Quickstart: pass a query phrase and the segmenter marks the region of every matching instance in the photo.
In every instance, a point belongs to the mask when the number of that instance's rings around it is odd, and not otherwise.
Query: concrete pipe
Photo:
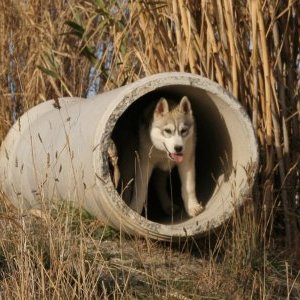
[[[241,106],[230,94],[217,84],[200,76],[184,73],[162,73],[142,79],[126,86],[86,99],[72,97],[56,99],[39,104],[23,114],[11,129],[1,146],[0,159],[0,178],[2,191],[19,209],[39,208],[57,201],[69,200],[84,207],[90,213],[115,228],[128,233],[145,236],[161,240],[167,240],[198,236],[220,225],[232,215],[235,209],[243,203],[251,191],[258,164],[257,144],[250,120]],[[178,188],[180,183],[175,170],[171,175],[171,187],[178,210],[175,215],[169,216],[164,214],[158,204],[150,182],[146,212],[141,215],[130,209],[117,190],[112,179],[112,173],[116,174],[118,169],[110,164],[109,153],[112,138],[116,147],[119,161],[127,161],[129,170],[134,171],[134,156],[124,157],[124,149],[136,150],[138,139],[137,131],[139,115],[151,100],[162,96],[180,98],[185,95],[190,99],[197,126],[196,167],[196,181],[198,198],[205,204],[205,210],[198,216],[190,218],[185,214]]]

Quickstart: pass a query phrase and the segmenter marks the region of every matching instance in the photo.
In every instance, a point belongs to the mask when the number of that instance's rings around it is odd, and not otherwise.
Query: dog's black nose
[[[177,153],[181,153],[183,149],[183,147],[179,145],[175,145],[174,148],[176,152]]]

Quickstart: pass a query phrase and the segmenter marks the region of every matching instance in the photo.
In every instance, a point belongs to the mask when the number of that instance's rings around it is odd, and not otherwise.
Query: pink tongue
[[[180,154],[171,153],[170,155],[173,160],[178,163],[181,163],[183,160],[183,156],[184,155]]]

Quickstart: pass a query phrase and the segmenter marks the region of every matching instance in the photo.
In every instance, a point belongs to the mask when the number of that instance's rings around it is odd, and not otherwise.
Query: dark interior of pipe
[[[121,184],[119,184],[118,191],[126,203],[129,204],[132,192],[133,182],[129,179],[134,178],[134,174],[137,167],[137,163],[136,152],[138,148],[138,128],[144,112],[146,108],[161,97],[171,98],[179,101],[185,94],[190,99],[197,127],[196,164],[197,198],[201,200],[204,205],[211,199],[212,195],[216,188],[218,178],[223,174],[225,182],[227,180],[232,171],[232,145],[229,133],[222,114],[218,109],[209,93],[203,90],[189,86],[181,86],[176,85],[161,88],[149,93],[138,99],[126,110],[118,120],[113,131],[112,136],[117,148],[119,159],[119,166],[127,166],[120,168],[121,174]],[[143,212],[143,215],[150,220],[164,224],[179,223],[188,219],[184,209],[180,191],[181,187],[177,168],[174,168],[171,173],[166,183],[169,193],[172,197],[174,205],[174,211],[173,215],[166,215],[161,208],[159,201],[158,202],[152,180],[154,176],[162,176],[160,171],[154,171],[151,177],[148,192],[148,199],[146,207]]]

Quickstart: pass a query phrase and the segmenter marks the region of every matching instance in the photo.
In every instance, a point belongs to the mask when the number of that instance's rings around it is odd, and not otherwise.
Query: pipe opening
[[[112,138],[116,145],[119,158],[119,166],[121,174],[121,179],[118,188],[118,192],[127,205],[129,205],[134,186],[134,180],[135,174],[138,170],[138,159],[136,155],[139,143],[139,129],[141,122],[144,122],[143,117],[143,112],[161,97],[178,101],[184,96],[188,96],[191,103],[197,129],[196,156],[196,177],[197,197],[204,205],[208,205],[210,201],[214,201],[214,194],[216,190],[222,190],[222,185],[228,181],[233,169],[233,161],[232,140],[225,121],[213,95],[206,90],[190,86],[178,85],[171,85],[162,87],[144,95],[133,102],[126,110],[117,121],[112,133]],[[159,170],[155,170],[150,179],[148,194],[148,199],[146,207],[143,211],[143,216],[149,220],[162,224],[178,224],[189,219],[185,211],[181,195],[181,184],[177,169],[178,168],[174,168],[171,173],[166,176],[165,172]],[[163,210],[157,196],[157,192],[154,185],[155,180],[164,180],[170,197],[173,199],[174,207],[173,215],[167,215]]]
[[[223,88],[206,78],[192,74],[172,72],[158,74],[144,78],[126,86],[98,95],[87,100],[73,97],[59,99],[60,109],[55,108],[53,100],[42,103],[26,112],[8,133],[0,148],[0,185],[3,192],[18,208],[35,208],[41,206],[41,200],[73,200],[92,214],[116,229],[161,240],[169,240],[177,238],[196,237],[219,226],[232,216],[236,207],[242,205],[251,191],[257,170],[258,162],[257,144],[251,122],[240,104]],[[175,215],[165,214],[160,205],[154,185],[157,176],[162,182],[164,176],[163,172],[154,172],[150,180],[147,205],[141,216],[129,208],[135,173],[138,168],[136,157],[139,139],[138,135],[139,123],[143,118],[143,112],[161,97],[170,98],[179,101],[186,95],[190,100],[197,126],[196,159],[196,177],[197,195],[205,206],[204,211],[191,219],[186,215],[181,195],[181,183],[176,169],[165,180],[165,185],[172,196],[175,207]],[[119,179],[118,168],[121,172],[121,185],[116,189],[114,184]],[[183,158],[173,152],[171,156],[179,162]],[[171,149],[175,151],[175,143],[170,143]],[[166,190],[163,199],[169,197]],[[189,155],[185,152],[184,160]],[[111,144],[111,136],[115,142]]]

